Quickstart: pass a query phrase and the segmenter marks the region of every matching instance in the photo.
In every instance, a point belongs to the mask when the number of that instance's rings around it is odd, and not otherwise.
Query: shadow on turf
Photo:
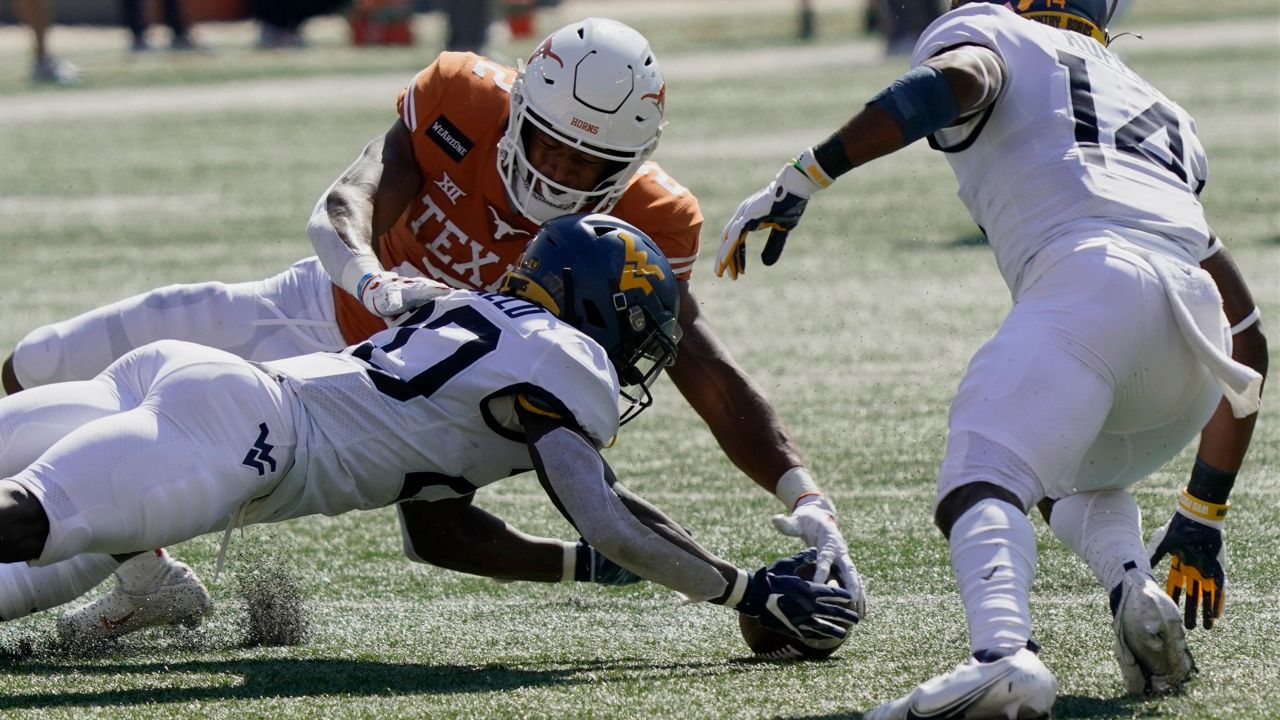
[[[598,673],[640,670],[684,676],[693,671],[725,667],[721,662],[656,664],[645,661],[585,661],[541,669],[494,664],[478,666],[412,664],[326,658],[301,659],[257,658],[219,661],[167,662],[113,662],[86,666],[31,661],[9,666],[0,675],[0,685],[5,675],[56,676],[69,674],[119,676],[128,675],[187,676],[180,681],[186,687],[145,687],[100,691],[54,691],[16,695],[0,695],[0,716],[9,710],[40,709],[63,707],[125,707],[135,705],[172,704],[211,701],[322,696],[358,696],[441,695],[505,692],[523,688],[594,683]],[[241,683],[227,685],[225,679],[194,679],[194,675],[239,676]]]
[[[1052,715],[1055,720],[1074,719],[1097,719],[1147,717],[1160,717],[1157,707],[1151,713],[1141,711],[1139,707],[1149,700],[1127,696],[1112,698],[1098,698],[1083,696],[1060,695],[1053,706]],[[816,715],[782,715],[787,720],[860,720],[863,716],[862,712],[852,711],[846,713],[835,713]]]

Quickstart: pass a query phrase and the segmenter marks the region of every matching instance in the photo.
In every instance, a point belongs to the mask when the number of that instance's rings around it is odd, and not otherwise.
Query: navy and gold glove
[[[757,619],[767,629],[792,637],[812,640],[841,639],[847,635],[849,627],[858,622],[859,616],[850,608],[854,599],[842,588],[810,582],[793,575],[774,574],[769,568],[762,568],[749,577],[742,599],[733,607],[741,613]]]
[[[1209,630],[1223,613],[1226,585],[1225,569],[1226,559],[1224,523],[1229,503],[1218,504],[1202,501],[1184,490],[1177,511],[1169,522],[1155,532],[1148,547],[1153,569],[1166,554],[1170,556],[1170,566],[1166,589],[1175,602],[1180,602],[1185,593],[1184,624],[1187,629],[1196,627],[1198,607],[1205,627]]]

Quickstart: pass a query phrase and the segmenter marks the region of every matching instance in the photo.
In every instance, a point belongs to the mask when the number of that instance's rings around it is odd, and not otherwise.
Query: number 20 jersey
[[[1027,279],[1028,264],[1045,267],[1081,236],[1111,231],[1150,249],[1196,265],[1209,248],[1208,229],[1198,195],[1207,177],[1206,159],[1191,116],[1127,67],[1100,43],[1084,35],[1039,24],[996,4],[968,4],[937,19],[918,40],[912,59],[913,66],[954,47],[967,44],[988,47],[1000,55],[1006,68],[1005,85],[995,103],[961,124],[943,129],[930,138],[930,145],[945,152],[959,183],[959,196],[990,241],[1001,273],[1016,298]]]
[[[414,312],[403,322],[339,353],[319,353],[264,363],[298,399],[299,454],[294,468],[271,494],[246,512],[251,522],[276,521],[317,513],[332,515],[352,510],[370,509],[409,499],[435,500],[468,495],[477,488],[533,467],[513,406],[520,396],[533,399],[536,412],[556,414],[583,431],[599,448],[608,443],[619,427],[618,385],[614,369],[603,348],[576,329],[524,300],[481,292],[455,291]]]

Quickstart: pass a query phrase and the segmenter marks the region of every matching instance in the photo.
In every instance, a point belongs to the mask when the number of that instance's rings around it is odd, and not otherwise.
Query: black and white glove
[[[810,197],[819,190],[830,185],[832,181],[814,159],[812,147],[804,151],[795,159],[781,168],[770,183],[744,200],[724,229],[715,267],[717,276],[723,276],[727,269],[732,280],[745,271],[746,257],[746,237],[750,232],[766,228],[771,230],[761,257],[766,266],[774,264],[778,260],[783,249],[789,232],[796,227]]]
[[[1198,606],[1202,614],[1204,628],[1209,630],[1224,612],[1226,581],[1225,572],[1226,558],[1224,520],[1228,505],[1204,502],[1184,491],[1178,509],[1169,522],[1154,533],[1148,548],[1153,569],[1166,554],[1170,556],[1170,566],[1166,589],[1175,602],[1180,602],[1185,592],[1184,624],[1187,629],[1195,628]]]
[[[859,616],[851,609],[852,597],[842,588],[807,581],[793,575],[775,574],[768,568],[762,568],[749,577],[742,599],[733,607],[741,613],[757,619],[767,629],[792,637],[811,640],[842,639],[847,635],[848,627],[859,621]]]
[[[573,578],[574,582],[589,582],[598,584],[615,586],[628,585],[640,582],[643,578],[615,563],[600,553],[584,539],[580,539],[574,548],[575,556]]]
[[[449,287],[441,283],[421,277],[408,277],[389,272],[384,271],[375,273],[367,273],[358,280],[355,296],[372,313],[381,317],[392,318],[411,311],[451,291]]]

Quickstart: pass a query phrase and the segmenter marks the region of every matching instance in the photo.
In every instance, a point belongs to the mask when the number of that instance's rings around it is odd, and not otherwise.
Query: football
[[[744,640],[751,651],[755,659],[772,661],[787,660],[814,660],[825,659],[834,653],[848,639],[803,640],[778,633],[766,628],[756,619],[739,613],[738,619],[740,631]],[[795,575],[810,581],[817,566],[812,564],[802,566]],[[827,581],[828,585],[844,587],[834,574]]]

